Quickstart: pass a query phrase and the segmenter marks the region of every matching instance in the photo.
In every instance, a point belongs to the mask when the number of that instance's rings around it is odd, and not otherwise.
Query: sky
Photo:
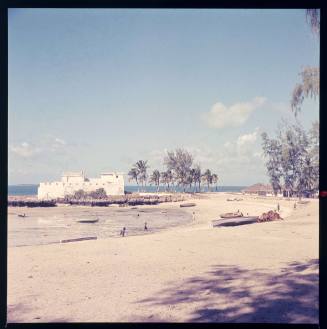
[[[282,117],[290,123],[295,120],[290,108],[290,100],[293,88],[300,80],[299,73],[306,66],[319,66],[319,38],[312,33],[306,21],[304,10],[261,10],[127,9],[10,9],[8,32],[9,105],[8,112],[8,184],[25,184],[59,180],[63,171],[85,171],[89,177],[97,177],[102,171],[118,171],[126,174],[135,162],[141,159],[148,161],[150,172],[155,169],[164,170],[163,159],[167,151],[182,147],[193,153],[195,164],[217,173],[220,185],[249,185],[259,182],[268,183],[262,152],[260,134],[264,131],[273,136]],[[319,116],[319,100],[305,100],[298,119],[307,130]],[[130,184],[127,175],[124,184]]]

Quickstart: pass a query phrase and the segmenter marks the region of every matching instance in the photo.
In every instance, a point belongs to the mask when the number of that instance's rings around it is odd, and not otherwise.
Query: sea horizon
[[[8,196],[31,195],[37,195],[37,191],[39,184],[13,184],[8,186]],[[210,192],[239,192],[248,186],[243,186],[230,185],[220,186],[210,186]],[[152,185],[142,187],[135,185],[125,185],[125,192],[157,192],[157,187]],[[166,192],[168,187],[163,186],[159,186],[159,192]],[[183,187],[174,187],[173,191],[179,192],[183,192]],[[208,192],[208,186],[201,186],[201,192]],[[191,189],[187,188],[184,192],[194,192],[193,186]]]

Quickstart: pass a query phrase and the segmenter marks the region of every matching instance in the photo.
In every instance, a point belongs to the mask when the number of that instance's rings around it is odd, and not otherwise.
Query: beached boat
[[[184,203],[179,205],[181,206],[179,207],[192,207],[197,205],[194,203]]]
[[[228,226],[234,226],[250,224],[257,223],[258,221],[258,216],[248,216],[246,217],[238,217],[226,219],[213,220],[211,224],[215,227]]]
[[[25,214],[21,215],[23,214],[18,214],[18,217],[24,218],[27,217]]]
[[[97,240],[97,237],[95,236],[91,237],[84,237],[78,238],[68,239],[60,240],[60,243],[78,242],[80,241],[91,240]]]
[[[95,223],[99,221],[99,219],[82,219],[77,221],[80,223]]]
[[[220,215],[221,218],[238,218],[243,217],[243,214],[239,212],[234,212],[236,213],[225,213]]]

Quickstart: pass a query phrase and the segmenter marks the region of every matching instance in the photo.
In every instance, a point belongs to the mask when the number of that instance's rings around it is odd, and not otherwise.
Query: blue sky
[[[305,18],[305,10],[216,10],[66,9],[10,9],[9,17],[9,184],[30,183],[58,179],[64,170],[85,170],[89,176],[97,176],[101,171],[108,170],[127,172],[138,159],[148,160],[151,169],[163,169],[162,160],[166,151],[180,146],[189,149],[204,169],[209,168],[218,174],[221,185],[246,185],[258,182],[268,182],[261,156],[260,133],[265,130],[272,135],[282,117],[290,121],[294,119],[289,107],[291,93],[299,78],[299,73],[304,66],[319,65],[319,40],[311,32]],[[298,119],[306,127],[319,118],[318,101],[307,100]]]

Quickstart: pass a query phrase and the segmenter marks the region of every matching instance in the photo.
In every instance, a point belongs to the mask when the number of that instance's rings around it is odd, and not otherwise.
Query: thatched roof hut
[[[250,194],[255,194],[262,195],[273,194],[274,192],[272,186],[269,184],[267,184],[257,183],[242,190],[243,193]]]

